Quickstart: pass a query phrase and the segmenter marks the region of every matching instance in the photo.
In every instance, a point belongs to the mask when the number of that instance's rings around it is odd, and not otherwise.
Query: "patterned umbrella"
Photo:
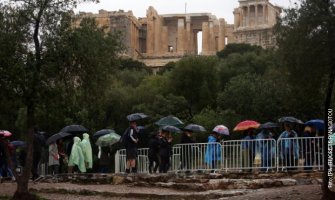
[[[104,147],[106,146],[110,146],[120,141],[121,136],[115,133],[110,133],[108,134],[107,134],[103,136],[99,137],[99,138],[95,144],[98,146]]]
[[[226,126],[222,125],[218,125],[211,131],[218,133],[218,134],[227,135],[228,137],[229,133],[229,130]]]
[[[235,128],[232,130],[237,131],[242,131],[250,129],[254,129],[259,128],[260,124],[260,123],[257,122],[252,120],[247,120],[243,121],[237,124]]]

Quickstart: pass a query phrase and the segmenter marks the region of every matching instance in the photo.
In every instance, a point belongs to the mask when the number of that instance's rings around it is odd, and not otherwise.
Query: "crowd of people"
[[[92,172],[93,164],[93,155],[90,140],[90,135],[86,133],[81,134],[82,140],[78,135],[65,144],[62,138],[55,141],[47,146],[42,134],[36,130],[34,136],[34,141],[32,169],[32,179],[35,180],[39,178],[38,167],[42,157],[43,148],[46,147],[48,156],[48,174],[55,175],[61,173],[70,173],[77,172],[79,173]],[[276,154],[276,141],[266,139],[280,139],[291,138],[323,136],[322,131],[318,130],[312,126],[304,126],[304,132],[299,134],[294,129],[293,123],[283,123],[284,130],[277,138],[274,131],[274,127],[270,127],[258,129],[254,128],[249,128],[243,131],[243,138],[240,140],[242,161],[242,167],[246,169],[250,170],[254,164],[256,153],[259,153],[261,157],[261,170],[265,170],[269,167],[274,165]],[[149,173],[166,173],[171,167],[171,157],[173,154],[173,131],[161,127],[159,131],[151,135],[148,142],[149,146],[148,154],[149,166]],[[290,169],[294,170],[299,158],[301,158],[301,151],[304,151],[305,170],[311,170],[315,159],[314,153],[321,151],[321,147],[317,141],[312,139],[310,143],[294,140],[283,140],[277,151],[280,151],[280,162],[286,166],[291,166]],[[11,177],[14,181],[15,178],[9,164],[13,165],[14,169],[18,166],[24,166],[26,154],[25,145],[13,145],[8,138],[0,135],[0,177]],[[139,132],[136,121],[130,121],[129,126],[122,136],[122,143],[126,151],[126,173],[137,173],[137,158],[139,138]],[[225,134],[219,133],[214,129],[209,134],[205,151],[204,163],[211,169],[216,169],[219,162],[223,158],[222,153],[222,147]],[[181,133],[180,142],[174,142],[180,144],[179,152],[180,156],[180,169],[188,171],[192,168],[191,165],[193,159],[191,145],[196,142],[193,136],[193,130],[184,128]],[[108,147],[99,147],[99,152],[97,157],[99,162],[99,172],[104,173],[109,172],[109,167],[111,159],[110,153]]]

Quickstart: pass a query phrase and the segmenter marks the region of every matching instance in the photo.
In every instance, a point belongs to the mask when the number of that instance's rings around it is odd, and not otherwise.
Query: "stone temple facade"
[[[201,43],[202,47],[201,55],[215,55],[217,51],[223,50],[228,43],[247,43],[261,46],[266,48],[275,46],[272,29],[281,10],[279,7],[274,6],[266,0],[239,0],[240,6],[234,10],[234,24],[229,24],[223,19],[218,19],[210,13],[197,13],[169,14],[161,15],[151,6],[147,9],[146,18],[136,18],[131,11],[125,12],[121,10],[117,11],[111,11],[100,10],[98,14],[80,12],[79,14],[74,17],[74,23],[76,27],[84,17],[94,17],[99,27],[105,27],[106,32],[121,31],[123,43],[126,48],[124,55],[125,56],[137,59],[154,68],[158,68],[166,64],[171,61],[177,61],[182,57],[188,55],[198,55],[198,33],[202,32],[202,39]]]
[[[273,27],[276,23],[279,16],[281,12],[281,8],[277,6],[272,5],[268,0],[239,0],[240,6],[234,10],[234,31],[235,41],[238,43],[246,43],[254,45],[262,46],[264,48],[275,47],[275,39],[273,33]]]

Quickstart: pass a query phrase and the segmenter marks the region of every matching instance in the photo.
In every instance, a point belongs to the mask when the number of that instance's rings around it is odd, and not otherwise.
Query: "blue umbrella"
[[[132,114],[131,114],[127,116],[127,120],[131,122],[131,121],[135,121],[148,118],[150,116],[143,114],[145,113],[134,113]]]
[[[325,127],[324,120],[318,119],[312,119],[314,120],[310,120],[306,122],[305,123],[306,126],[312,126],[319,130],[324,130],[324,125]]]
[[[17,148],[18,147],[26,147],[26,142],[24,141],[16,140],[18,141],[14,141],[10,142],[13,146]]]
[[[103,129],[101,130],[100,130],[96,132],[93,134],[93,138],[97,138],[104,135],[111,133],[115,133],[116,132],[112,129]]]

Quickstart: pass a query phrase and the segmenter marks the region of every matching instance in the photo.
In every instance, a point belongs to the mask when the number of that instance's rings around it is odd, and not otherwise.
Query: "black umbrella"
[[[127,120],[131,122],[131,121],[135,121],[148,118],[150,116],[143,114],[145,113],[134,113],[132,114],[131,114],[127,116]]]
[[[60,130],[60,132],[64,133],[77,134],[87,133],[89,130],[83,126],[81,125],[69,125]]]
[[[275,128],[279,127],[277,123],[269,122],[265,122],[267,123],[261,124],[259,128],[262,129],[266,129]]]
[[[111,133],[115,133],[115,131],[111,129],[103,129],[101,130],[100,130],[95,133],[94,132],[93,138],[97,138],[104,135]]]
[[[57,133],[51,136],[47,139],[46,144],[49,145],[57,141],[58,140],[71,135],[70,133],[58,132],[60,133]]]
[[[283,117],[279,118],[278,122],[279,121],[281,123],[287,122],[299,124],[303,124],[304,123],[300,120],[296,118],[291,116],[286,116],[288,117]]]
[[[173,133],[181,133],[181,130],[178,128],[174,126],[166,125],[167,126],[163,126],[162,129],[164,131],[170,132]]]
[[[184,130],[186,130],[194,132],[206,132],[206,130],[203,126],[195,124],[191,124],[187,125],[185,128],[184,126]]]

